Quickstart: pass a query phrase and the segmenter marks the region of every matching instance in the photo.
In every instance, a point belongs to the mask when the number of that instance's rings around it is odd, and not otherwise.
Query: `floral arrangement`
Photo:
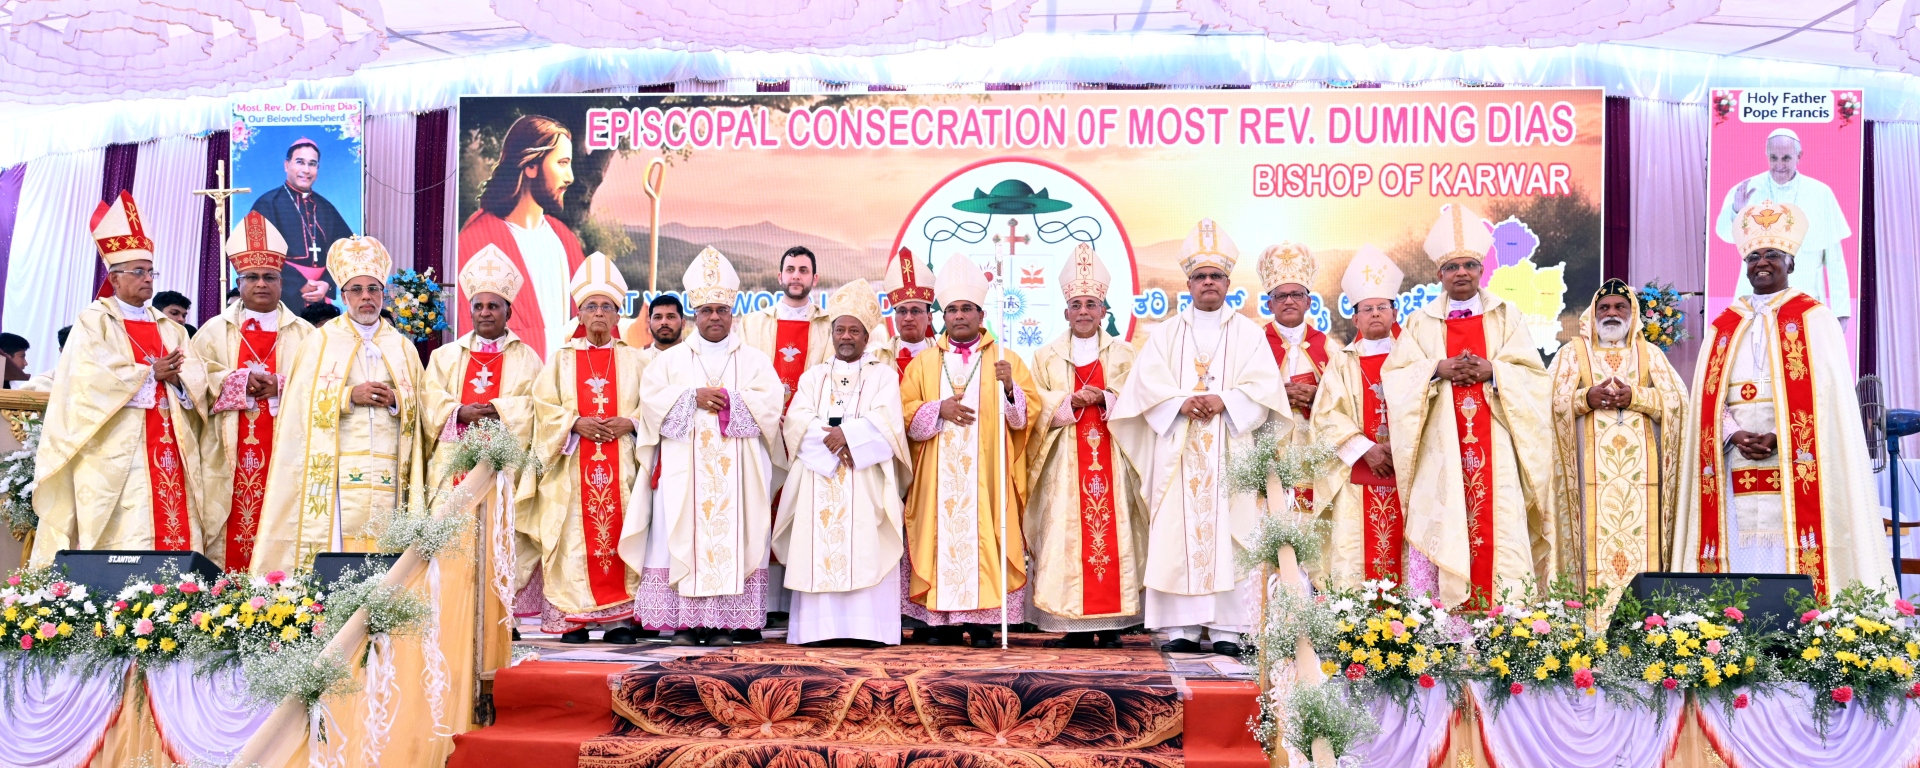
[[[1463,667],[1459,641],[1464,640],[1464,626],[1452,617],[1438,600],[1409,598],[1402,586],[1387,580],[1364,581],[1359,589],[1333,593],[1327,602],[1337,630],[1321,649],[1323,673],[1370,684],[1373,689],[1404,705],[1419,690],[1452,681]]]
[[[412,547],[422,559],[432,560],[443,554],[462,551],[467,540],[466,535],[474,521],[474,516],[465,514],[447,514],[436,518],[432,513],[438,492],[427,492],[425,501],[416,494],[408,494],[412,501],[403,501],[390,510],[376,510],[366,527],[375,534],[377,550],[386,553],[402,553]]]
[[[1262,565],[1277,566],[1280,549],[1288,545],[1294,548],[1296,560],[1303,568],[1320,557],[1322,544],[1331,532],[1331,522],[1292,514],[1267,514],[1259,518],[1248,546],[1236,553],[1236,563],[1241,573],[1252,573]]]
[[[291,576],[279,570],[262,575],[230,573],[212,582],[200,603],[188,616],[191,631],[188,640],[195,653],[278,651],[288,644],[311,638],[325,640],[330,630],[326,617],[325,594],[310,576]]]
[[[92,625],[101,614],[86,587],[59,578],[49,569],[30,570],[22,569],[9,574],[4,587],[0,587],[0,648],[19,652],[33,659],[55,661],[66,658],[85,647],[85,635],[76,635],[76,627],[84,628]]]
[[[1715,115],[1715,125],[1721,123],[1730,117],[1737,105],[1732,91],[1717,90],[1713,92],[1711,104]]]
[[[1824,607],[1811,598],[1798,601],[1803,612],[1784,643],[1788,655],[1778,663],[1784,679],[1807,685],[1814,693],[1812,708],[1817,725],[1824,734],[1834,710],[1859,702],[1884,723],[1887,709],[1902,700],[1920,698],[1920,682],[1915,682],[1915,661],[1920,658],[1920,632],[1914,624],[1915,606],[1887,591],[1856,583],[1835,594]]]
[[[37,527],[38,519],[32,505],[32,497],[35,486],[35,457],[42,433],[43,421],[39,414],[32,414],[20,423],[24,436],[21,449],[0,457],[0,513],[3,513],[10,532],[16,540],[23,540]]]
[[[1652,695],[1641,700],[1657,712],[1663,712],[1669,699],[1659,691],[1675,691],[1718,702],[1730,709],[1744,709],[1748,698],[1736,689],[1769,681],[1773,667],[1765,652],[1773,638],[1766,634],[1747,631],[1745,612],[1751,591],[1720,588],[1706,597],[1694,592],[1657,594],[1643,601],[1626,594],[1617,607],[1607,636],[1611,641],[1611,652],[1597,643],[1604,678],[1642,681]]]
[[[294,643],[275,654],[248,658],[243,662],[249,697],[257,702],[278,702],[290,697],[297,698],[310,708],[323,697],[350,694],[360,689],[353,677],[351,663],[341,655],[324,653],[325,641],[316,639]]]
[[[450,460],[450,472],[455,475],[467,473],[483,462],[500,472],[515,469],[531,469],[537,473],[543,468],[527,446],[500,421],[495,419],[484,419],[475,422],[462,432],[455,445]]]
[[[1650,281],[1637,291],[1641,309],[1642,331],[1643,337],[1664,351],[1689,338],[1685,323],[1687,314],[1678,307],[1683,297],[1670,283],[1664,285]]]
[[[1544,598],[1528,601],[1515,600],[1510,592],[1472,624],[1476,641],[1475,676],[1489,683],[1489,695],[1495,712],[1513,697],[1522,695],[1532,687],[1570,686],[1590,695],[1598,691],[1594,660],[1610,649],[1602,633],[1590,628],[1592,600],[1562,583],[1549,590]]]
[[[164,570],[151,579],[132,579],[102,607],[106,615],[91,628],[96,641],[96,652],[107,656],[128,657],[151,662],[165,662],[178,658],[195,630],[191,619],[205,604],[210,585],[198,574]]]
[[[448,329],[445,304],[441,286],[434,278],[433,271],[431,267],[422,273],[409,269],[400,271],[389,283],[389,308],[393,316],[394,327],[404,336],[416,342],[427,341],[434,333]]]
[[[1859,92],[1844,91],[1839,93],[1836,102],[1837,113],[1844,126],[1850,124],[1860,115],[1862,108]]]
[[[1254,445],[1251,451],[1234,454],[1229,457],[1226,481],[1230,493],[1266,496],[1268,477],[1274,477],[1284,487],[1292,487],[1308,483],[1326,471],[1337,458],[1337,452],[1331,447],[1317,441],[1306,445],[1282,444],[1278,429],[1271,421],[1253,430]]]
[[[1312,744],[1318,739],[1325,738],[1336,760],[1350,755],[1354,747],[1371,738],[1379,732],[1379,725],[1368,709],[1361,704],[1358,687],[1335,679],[1318,686],[1296,688],[1287,698],[1288,715],[1285,730],[1286,741],[1303,754],[1312,755]]]

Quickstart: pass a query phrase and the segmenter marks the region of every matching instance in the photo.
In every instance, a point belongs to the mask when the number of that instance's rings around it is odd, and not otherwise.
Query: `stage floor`
[[[674,647],[662,639],[625,647],[597,642],[575,646],[532,634],[515,644],[516,666],[497,671],[492,682],[495,725],[458,736],[449,766],[673,768],[788,766],[907,766],[913,764],[1063,768],[1067,766],[1253,768],[1267,763],[1245,728],[1258,691],[1240,660],[1209,654],[1164,654],[1149,635],[1127,635],[1120,649],[1053,649],[1043,644],[1059,635],[1012,633],[1008,650],[912,644],[871,649],[797,647],[781,642],[782,630],[769,630],[764,642],[725,647]]]

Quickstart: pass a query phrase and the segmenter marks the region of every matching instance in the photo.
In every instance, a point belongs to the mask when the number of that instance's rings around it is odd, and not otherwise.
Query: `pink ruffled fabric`
[[[698,627],[716,629],[761,629],[766,626],[768,569],[760,568],[747,575],[742,594],[699,598],[682,597],[669,583],[670,570],[663,568],[642,569],[641,584],[637,594],[633,616],[645,629],[674,630]]]
[[[911,581],[910,555],[903,555],[901,570],[901,615],[922,621],[929,626],[944,626],[964,624],[998,624],[1001,620],[1001,608],[945,612],[932,610],[910,599]],[[1023,623],[1028,588],[1024,586],[1007,594],[1007,623],[1012,624]]]

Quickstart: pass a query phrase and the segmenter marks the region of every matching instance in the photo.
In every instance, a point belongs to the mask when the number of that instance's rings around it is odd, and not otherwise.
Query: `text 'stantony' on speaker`
[[[220,572],[213,562],[198,552],[183,551],[121,550],[60,550],[55,555],[54,566],[65,570],[68,580],[85,586],[92,592],[103,594],[117,593],[133,578],[150,579],[167,570],[180,574],[196,574],[209,582],[219,578]]]

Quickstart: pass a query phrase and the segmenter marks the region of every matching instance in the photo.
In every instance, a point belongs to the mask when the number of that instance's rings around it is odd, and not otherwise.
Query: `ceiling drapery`
[[[1705,18],[1720,9],[1719,0],[1443,0],[1182,0],[1181,7],[1201,23],[1234,31],[1262,33],[1276,40],[1418,46],[1458,50],[1493,46],[1541,47],[1630,40],[1656,35]]]
[[[495,13],[550,41],[581,47],[651,47],[693,51],[768,51],[850,55],[886,54],[958,44],[982,45],[1022,33],[1033,0],[707,0],[699,3],[680,0],[589,0],[582,2],[553,2],[549,0],[492,0]]]
[[[282,85],[288,82],[350,74],[382,53],[386,40],[380,0],[196,0],[186,3],[157,0],[14,0],[0,5],[8,14],[0,26],[0,95],[43,103],[93,101],[133,97],[173,97],[220,94],[239,89]]]
[[[1892,67],[1911,73],[1920,73],[1920,31],[1915,27],[1916,18],[1920,16],[1920,0],[1900,0],[1901,6],[1897,30],[1892,36],[1868,28],[1868,22],[1883,6],[1892,4],[1895,0],[1860,0],[1854,4],[1854,41],[1856,50],[1870,55],[1876,64]]]

